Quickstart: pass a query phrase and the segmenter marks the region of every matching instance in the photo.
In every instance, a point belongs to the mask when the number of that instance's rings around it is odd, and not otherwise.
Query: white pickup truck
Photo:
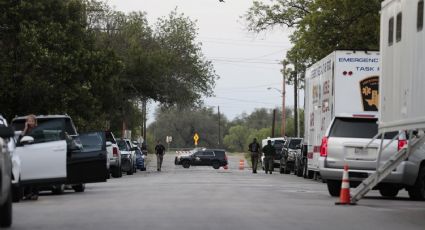
[[[70,117],[66,115],[49,115],[45,116],[37,116],[37,125],[27,136],[19,137],[15,151],[19,156],[21,160],[21,174],[19,183],[22,189],[26,186],[60,186],[64,184],[70,184],[76,192],[83,192],[85,187],[84,183],[101,182],[105,182],[108,176],[107,165],[106,140],[104,131],[78,134]],[[19,135],[24,128],[26,117],[17,117],[12,120],[11,125],[15,129],[15,133]]]

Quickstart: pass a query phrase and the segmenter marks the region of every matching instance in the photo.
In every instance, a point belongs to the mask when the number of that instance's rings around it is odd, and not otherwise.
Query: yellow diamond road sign
[[[196,132],[195,135],[194,134],[193,139],[197,142],[199,140],[199,136]]]

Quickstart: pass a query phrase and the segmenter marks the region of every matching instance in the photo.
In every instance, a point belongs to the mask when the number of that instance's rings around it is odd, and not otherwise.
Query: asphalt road
[[[278,173],[267,175],[262,172],[258,174],[251,174],[249,169],[239,170],[239,157],[230,157],[231,167],[227,170],[215,170],[209,167],[192,167],[188,169],[173,165],[173,156],[169,155],[165,160],[163,172],[156,172],[152,166],[145,172],[139,172],[134,175],[110,180],[106,183],[89,184],[83,194],[70,191],[63,195],[44,194],[36,201],[26,201],[14,204],[14,221],[12,229],[73,229],[108,229],[185,230],[203,230],[214,229],[231,230],[306,229],[344,229],[404,230],[417,229],[425,230],[425,202],[408,201],[405,191],[399,199],[382,199],[377,192],[373,192],[356,206],[334,206],[335,198],[329,197],[325,184],[300,178],[293,175],[282,175]]]

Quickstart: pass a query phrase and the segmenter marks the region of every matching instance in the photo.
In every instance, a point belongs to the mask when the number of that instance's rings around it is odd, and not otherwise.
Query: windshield
[[[299,139],[292,139],[294,140],[290,140],[288,148],[293,149],[300,149],[301,141],[303,140]]]

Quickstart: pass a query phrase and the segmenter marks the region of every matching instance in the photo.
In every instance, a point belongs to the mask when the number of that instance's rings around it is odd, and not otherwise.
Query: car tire
[[[120,177],[120,171],[121,171],[120,167],[113,167],[111,173],[113,178],[117,178]]]
[[[2,205],[0,205],[0,227],[10,227],[12,223],[12,188],[11,188],[7,198],[6,197],[6,202]]]
[[[380,194],[384,197],[393,198],[397,196],[399,192],[399,189],[395,187],[387,187],[379,189]]]
[[[131,169],[125,173],[128,175],[133,175],[133,169]]]
[[[291,170],[290,170],[289,166],[285,166],[284,171],[285,174],[290,174]]]
[[[421,201],[425,200],[425,164],[422,164],[422,165],[419,171],[417,179],[414,185],[409,188],[408,189],[408,193],[411,200],[414,200]]]
[[[302,167],[298,167],[296,171],[296,175],[299,177],[303,177],[303,171],[304,171]]]
[[[85,184],[77,184],[79,185],[75,185],[71,187],[73,188],[75,192],[79,192],[81,193],[85,191]]]
[[[56,195],[60,195],[64,193],[65,189],[65,185],[63,184],[59,184],[61,185],[54,185],[52,189],[52,193]]]
[[[183,169],[184,168],[189,168],[190,166],[190,162],[186,160],[182,162]]]
[[[220,163],[218,161],[214,161],[212,164],[212,167],[215,169],[219,169],[220,167]]]
[[[329,193],[332,197],[338,197],[340,195],[341,185],[341,181],[333,180],[327,180],[327,185]]]
[[[24,195],[24,191],[22,187],[18,185],[16,186],[12,186],[12,201],[16,203],[18,202],[22,199]]]

